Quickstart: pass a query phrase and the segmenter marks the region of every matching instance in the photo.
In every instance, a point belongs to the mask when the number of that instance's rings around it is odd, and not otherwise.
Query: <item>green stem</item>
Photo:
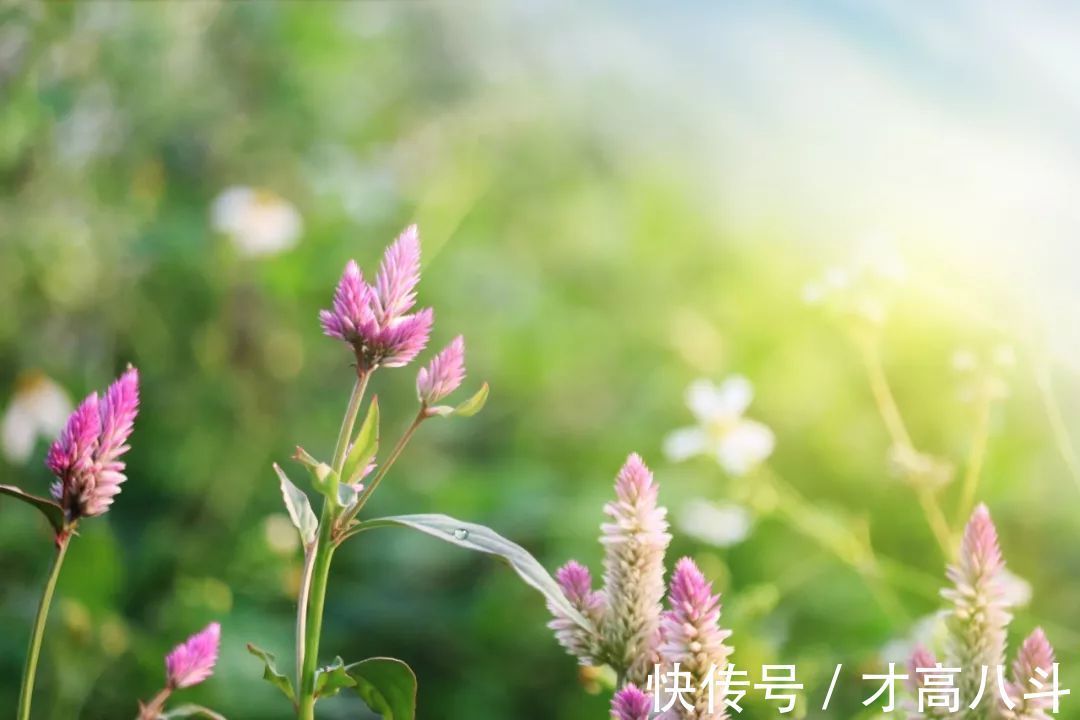
[[[957,509],[957,526],[963,527],[974,506],[978,484],[985,458],[989,435],[989,423],[992,401],[992,395],[988,379],[983,381],[978,395],[974,435],[966,466],[960,504]]]
[[[23,675],[17,716],[17,720],[29,720],[36,671],[47,618],[57,582],[70,539],[70,534],[64,534],[57,539],[57,550],[38,609],[30,639]]]
[[[367,485],[347,517],[351,520],[358,514],[398,458],[421,424],[427,418],[423,406],[411,424],[395,445],[390,454]]]
[[[330,565],[334,549],[333,539],[334,505],[327,498],[323,503],[318,536],[309,572],[305,573],[305,586],[300,589],[297,613],[297,656],[299,671],[299,699],[297,705],[297,715],[300,720],[314,720],[315,690],[314,686]],[[359,371],[340,429],[333,457],[333,470],[339,475],[344,464],[356,421],[372,370]]]

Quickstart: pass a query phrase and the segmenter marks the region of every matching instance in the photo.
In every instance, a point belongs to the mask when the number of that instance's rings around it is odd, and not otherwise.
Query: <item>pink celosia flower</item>
[[[709,711],[709,693],[701,687],[713,668],[718,673],[727,667],[731,650],[724,642],[732,633],[719,627],[720,610],[719,595],[712,594],[712,588],[692,559],[685,557],[677,562],[671,581],[668,600],[670,608],[663,616],[660,627],[661,643],[659,650],[664,666],[669,668],[678,661],[680,671],[690,672],[692,679],[690,684],[694,689],[694,710],[688,710],[677,701],[672,709],[676,718],[727,718],[722,702],[717,701],[718,694],[714,691],[712,712]]]
[[[202,682],[212,675],[218,656],[220,641],[220,625],[214,621],[204,629],[174,648],[165,659],[167,674],[167,687],[174,689],[187,688]]]
[[[1003,665],[1007,627],[1012,617],[1007,610],[1001,576],[1004,569],[1004,562],[999,548],[997,533],[986,506],[980,504],[974,511],[966,527],[958,560],[947,569],[947,576],[954,583],[954,587],[942,591],[942,595],[953,603],[953,609],[947,621],[949,632],[948,650],[950,663],[965,670],[958,681],[961,697],[976,698],[981,678],[979,673],[970,671],[985,666],[992,668]]]
[[[119,458],[130,448],[127,443],[138,408],[138,372],[130,367],[108,389],[102,398],[92,392],[70,417],[62,433],[49,450],[46,463],[58,480],[52,487],[52,494],[61,504],[69,522],[85,517],[99,515],[107,510],[126,478],[123,472],[126,465]]]
[[[386,251],[373,288],[366,283],[358,266],[353,260],[348,263],[336,289],[331,309],[320,311],[320,321],[325,335],[345,341],[352,346],[361,369],[369,370],[378,366],[395,367],[406,365],[426,346],[433,321],[433,314],[430,308],[408,315],[415,302],[415,287],[419,279],[419,242],[416,227],[411,225]]]
[[[934,668],[938,661],[932,652],[920,644],[915,649],[908,663],[907,673],[908,677],[907,684],[913,698],[908,704],[908,720],[914,720],[946,718],[950,715],[947,708],[936,707],[928,707],[926,702],[922,712],[918,711],[919,703],[919,690],[923,688],[927,673],[919,673],[918,668]]]
[[[652,708],[652,699],[633,684],[629,684],[615,693],[612,701],[611,716],[612,720],[649,720],[650,712]]]
[[[1011,720],[1048,720],[1049,716],[1044,710],[1052,706],[1053,698],[1024,698],[1025,693],[1034,693],[1037,689],[1032,685],[1031,680],[1046,683],[1046,679],[1035,672],[1038,668],[1049,675],[1055,660],[1054,650],[1041,628],[1036,628],[1022,643],[1012,668],[1012,680],[1008,685],[1007,692],[1015,706],[1011,711],[1002,706],[1001,711],[1002,716]]]
[[[606,604],[603,592],[593,590],[591,574],[588,569],[572,559],[556,572],[556,579],[565,596],[572,606],[598,627],[602,620]],[[596,665],[603,664],[601,645],[599,637],[581,627],[571,619],[566,617],[557,607],[549,603],[549,607],[555,618],[547,625],[554,631],[558,642],[580,661],[584,665]]]
[[[460,386],[465,376],[464,354],[465,350],[463,337],[459,335],[452,340],[450,344],[433,358],[427,366],[420,369],[417,376],[416,386],[419,399],[427,406],[433,405],[447,396]]]
[[[664,589],[664,555],[671,538],[666,520],[666,509],[657,505],[657,487],[648,468],[637,454],[631,454],[617,476],[615,486],[616,500],[607,504],[604,509],[611,521],[602,525],[601,543],[605,546],[604,569],[604,593],[609,607],[601,627],[608,661],[631,682],[643,684],[656,661],[657,632]]]

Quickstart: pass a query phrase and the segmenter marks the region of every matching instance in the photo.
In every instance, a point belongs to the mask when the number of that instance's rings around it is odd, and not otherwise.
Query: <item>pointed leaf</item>
[[[415,675],[409,666],[400,659],[381,658],[371,658],[348,666],[344,669],[354,681],[357,692],[371,710],[381,715],[384,720],[415,720],[415,714],[417,683]]]
[[[206,718],[209,720],[227,720],[224,716],[210,710],[202,706],[191,704],[185,704],[169,711],[159,716],[163,720],[170,720],[184,718]]]
[[[60,532],[64,525],[64,513],[59,504],[51,500],[27,493],[17,487],[9,485],[0,485],[0,494],[4,494],[20,500],[36,508],[43,513],[56,532]]]
[[[282,469],[276,463],[272,466],[279,477],[282,494],[289,516],[300,535],[303,544],[305,548],[315,541],[318,528],[318,521],[305,494],[290,481]]]
[[[378,400],[376,396],[372,400],[367,414],[348,453],[341,476],[350,484],[354,484],[359,481],[361,475],[374,458],[378,449],[380,416]]]
[[[286,676],[278,671],[276,667],[276,659],[274,655],[250,643],[246,646],[249,652],[263,661],[264,665],[264,670],[263,679],[269,682],[283,692],[287,699],[295,703],[295,693],[290,679]]]
[[[455,407],[453,413],[458,416],[467,417],[473,416],[482,410],[487,401],[489,393],[489,385],[485,382],[479,390],[472,396]]]
[[[591,622],[582,615],[571,605],[554,579],[528,551],[485,526],[463,522],[443,514],[415,514],[379,518],[358,523],[350,532],[349,536],[368,529],[390,526],[408,527],[433,536],[453,544],[476,551],[494,555],[506,561],[526,583],[536,589],[554,606],[586,630],[595,630]]]
[[[315,697],[330,697],[337,694],[341,689],[356,686],[358,682],[349,675],[344,665],[344,661],[339,656],[332,664],[316,671],[315,692]]]

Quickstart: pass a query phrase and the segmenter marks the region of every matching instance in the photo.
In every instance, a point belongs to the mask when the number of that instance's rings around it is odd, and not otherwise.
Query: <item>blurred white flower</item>
[[[697,426],[676,429],[664,439],[664,451],[670,460],[678,462],[697,455],[713,456],[727,472],[737,476],[745,474],[771,454],[775,444],[774,434],[765,424],[743,417],[753,397],[753,387],[747,379],[741,376],[732,376],[718,386],[708,380],[697,380],[690,385],[686,394],[686,403],[698,422]]]
[[[33,372],[17,380],[15,393],[4,413],[0,426],[0,449],[10,462],[20,464],[28,461],[39,436],[49,441],[59,434],[73,408],[70,398],[61,386],[41,372]]]
[[[753,522],[751,512],[743,506],[735,503],[715,503],[703,498],[692,499],[678,515],[677,524],[684,533],[704,543],[720,547],[729,547],[742,541],[749,535]]]
[[[945,643],[948,633],[945,619],[949,616],[949,611],[939,611],[930,615],[924,616],[916,620],[908,636],[891,640],[881,649],[881,661],[895,663],[905,668],[917,646],[933,649],[939,648]]]
[[[1007,607],[1016,608],[1027,606],[1032,597],[1033,591],[1030,583],[1006,568],[999,575],[999,582],[1002,590],[1003,600]]]
[[[211,212],[212,225],[214,229],[229,236],[240,251],[247,256],[273,255],[290,249],[296,245],[302,230],[302,218],[294,206],[282,197],[268,190],[239,186],[226,188],[214,201]]]

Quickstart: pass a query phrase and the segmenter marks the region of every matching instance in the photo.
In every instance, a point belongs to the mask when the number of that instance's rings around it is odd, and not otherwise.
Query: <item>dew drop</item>
[[[453,534],[456,539],[461,540],[466,540],[469,536],[469,531],[463,528],[460,528],[455,530]]]

